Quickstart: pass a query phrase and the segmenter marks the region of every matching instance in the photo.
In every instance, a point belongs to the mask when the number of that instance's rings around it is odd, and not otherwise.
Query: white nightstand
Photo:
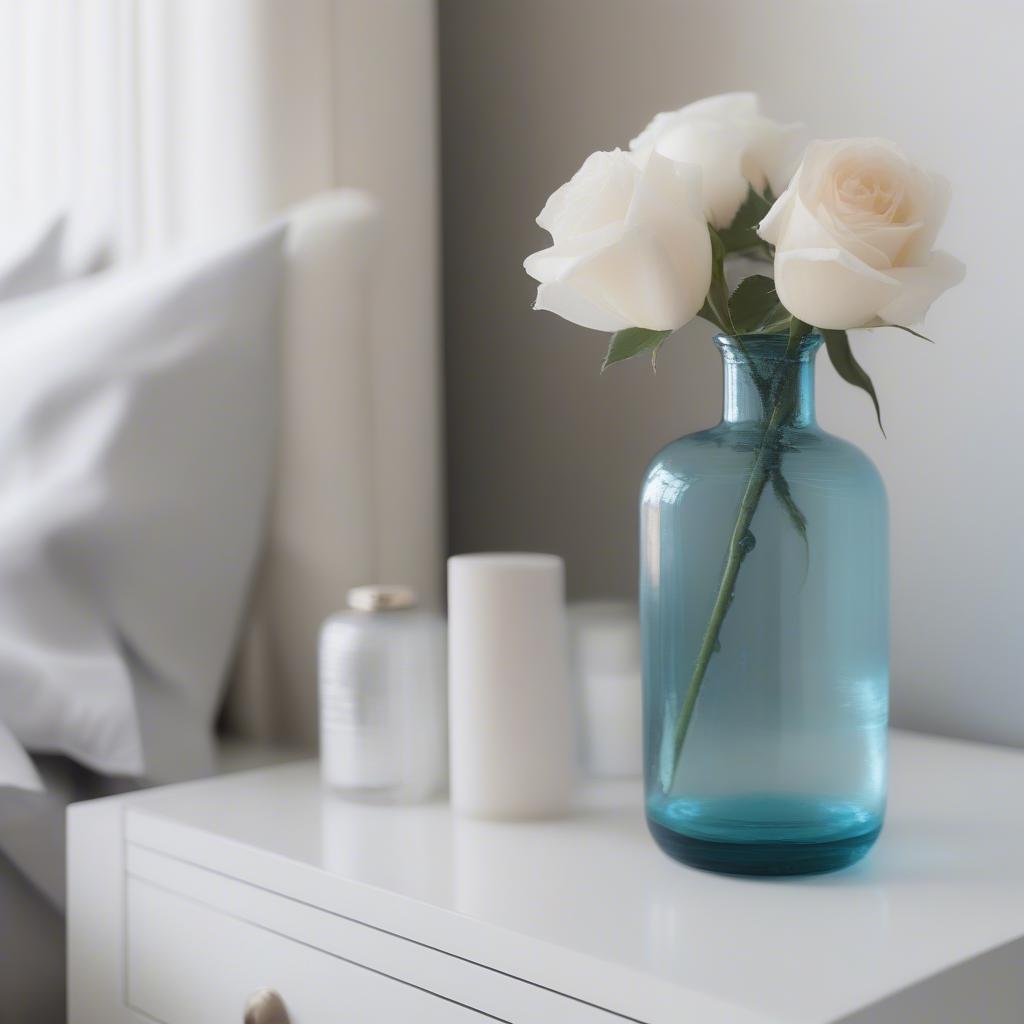
[[[267,986],[281,992],[294,1024],[484,1021],[605,1024],[627,1021],[699,1024],[1007,1024],[1024,1022],[1024,753],[897,732],[893,734],[890,814],[881,839],[866,861],[842,873],[797,880],[745,880],[702,874],[668,860],[645,834],[639,785],[606,787],[587,794],[585,809],[564,822],[513,825],[458,820],[444,804],[399,808],[356,806],[321,791],[315,764],[291,765],[73,806],[69,812],[70,1018],[73,1024],[155,1020],[169,1024],[240,1023],[248,994]]]

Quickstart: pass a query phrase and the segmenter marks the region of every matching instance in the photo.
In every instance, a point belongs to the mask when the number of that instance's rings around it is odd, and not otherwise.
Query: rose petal
[[[633,325],[617,314],[604,295],[585,294],[580,288],[576,275],[598,251],[614,246],[626,232],[623,225],[612,225],[586,236],[580,236],[567,243],[550,247],[528,256],[524,262],[524,267],[529,275],[540,282],[534,308],[553,312],[581,326],[601,331],[616,331]]]
[[[612,224],[591,233],[577,236],[565,242],[551,246],[530,255],[524,261],[524,268],[530,276],[542,283],[558,280],[571,269],[572,265],[580,259],[589,257],[596,251],[613,244],[620,239],[625,229],[623,224]]]
[[[787,188],[800,162],[806,138],[806,126],[799,123],[779,125],[766,118],[762,118],[763,123],[754,140],[748,147],[744,159],[744,173],[758,191],[763,191],[764,183],[770,185],[773,194],[778,196]],[[756,182],[752,175],[758,172],[762,180]]]
[[[704,210],[708,220],[717,228],[728,228],[747,194],[748,184],[741,171],[746,139],[742,132],[729,124],[703,121],[681,123],[661,136],[657,144],[657,152],[677,162],[693,164],[700,168],[703,182]]]
[[[680,324],[693,317],[703,304],[710,286],[712,257],[710,237],[701,204],[701,171],[693,165],[678,163],[654,152],[640,177],[626,220],[627,225],[648,230],[671,266],[671,272],[683,309],[691,311]]]
[[[946,290],[960,283],[965,275],[965,266],[947,252],[935,251],[926,266],[897,268],[888,272],[901,286],[901,290],[892,300],[879,308],[878,313],[879,319],[886,323],[904,326],[909,326],[921,320],[934,300]]]
[[[601,228],[622,220],[628,208],[638,171],[636,164],[631,155],[618,150],[608,152],[600,151],[590,155],[573,177],[552,194],[537,218],[538,225],[550,233],[556,244],[578,235]]]
[[[738,92],[717,95],[701,99],[674,111],[661,112],[654,117],[640,134],[630,141],[629,149],[641,153],[648,153],[653,150],[660,136],[678,124],[698,118],[717,120],[753,117],[757,115],[759,104],[757,95],[751,92]]]
[[[793,199],[788,219],[777,246],[780,251],[787,251],[799,249],[829,249],[844,246],[830,230],[831,225],[818,217],[807,207],[798,193]]]
[[[702,203],[702,173],[699,167],[690,163],[679,163],[655,151],[638,177],[631,202],[625,215],[626,224],[659,229],[662,225],[685,219],[695,219],[705,224]]]
[[[770,244],[777,246],[786,229],[797,194],[799,171],[791,187],[782,193],[775,201],[767,214],[760,222],[757,227],[757,235]]]
[[[594,303],[574,289],[572,285],[560,282],[553,282],[539,285],[533,309],[552,312],[571,322],[583,327],[611,333],[633,326],[621,317]]]
[[[874,318],[882,307],[898,295],[900,285],[891,277],[872,268],[844,250],[832,249],[798,249],[775,254],[775,283],[780,302],[798,319],[822,329],[849,329],[865,325]]]
[[[704,304],[711,284],[712,268],[712,246],[706,222],[694,220],[678,226],[674,231],[661,233],[658,240],[666,257],[671,265],[683,311],[677,315],[680,326],[696,316]]]
[[[671,127],[678,115],[679,111],[662,112],[654,116],[642,132],[629,141],[628,149],[639,157],[646,157],[654,150],[659,137]]]
[[[827,180],[824,170],[831,159],[840,152],[847,142],[843,140],[814,140],[806,147],[800,169],[792,184],[808,209],[815,209],[821,200],[822,183]]]
[[[884,272],[888,271],[905,248],[921,230],[921,224],[895,224],[883,223],[851,225],[837,218],[827,209],[820,206],[816,212],[816,219],[823,229],[839,246],[852,252],[856,257],[875,269]]]
[[[812,213],[797,190],[788,207],[785,223],[776,223],[777,215],[774,206],[759,228],[759,235],[785,252],[794,249],[839,247],[850,251],[861,261],[879,271],[887,271],[894,259],[920,229],[920,225],[896,225],[880,224],[855,230],[835,217],[820,204]],[[771,237],[766,237],[764,229],[768,230]]]
[[[858,256],[878,269],[887,270],[915,240],[922,232],[922,225],[917,222],[909,224],[879,224],[862,227],[855,236],[849,232],[850,238],[855,238],[864,248],[863,254],[851,245]],[[881,256],[884,262],[876,263],[867,257],[868,248]]]
[[[710,277],[710,268],[703,292],[696,300],[685,279],[681,279],[665,246],[650,230],[641,228],[628,228],[619,241],[580,263],[564,278],[593,303],[602,303],[630,326],[656,330],[674,330],[691,320],[703,303]]]
[[[927,262],[939,231],[945,221],[951,199],[951,185],[948,179],[938,174],[930,174],[920,190],[923,194],[922,208],[915,211],[915,219],[923,223],[923,228],[910,240],[900,256],[900,261],[906,265],[919,265]]]
[[[700,263],[681,274],[672,252],[699,244],[689,235],[676,247],[673,232],[694,230],[691,224],[678,224],[661,239],[650,229],[620,225],[575,240],[570,244],[552,247],[529,256],[524,263],[527,272],[541,282],[534,308],[549,310],[584,327],[607,331],[638,327],[656,330],[674,330],[692,319],[703,303],[710,280],[710,241],[707,242],[706,271]],[[706,225],[699,223],[706,236]]]
[[[749,118],[759,115],[759,99],[756,93],[749,91],[736,91],[702,98],[683,107],[677,114],[693,117],[714,118]]]

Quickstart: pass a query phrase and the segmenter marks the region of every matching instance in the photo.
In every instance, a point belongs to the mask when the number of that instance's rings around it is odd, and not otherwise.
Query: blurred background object
[[[440,796],[447,776],[447,674],[445,621],[438,613],[418,610],[415,591],[403,585],[364,585],[348,591],[347,608],[328,617],[319,634],[319,752],[322,783],[348,798],[370,802],[418,802]]]
[[[569,607],[570,648],[579,739],[578,744],[584,770],[590,776],[600,778],[639,778],[642,774],[642,691],[639,610],[635,604],[627,601],[583,601]]]

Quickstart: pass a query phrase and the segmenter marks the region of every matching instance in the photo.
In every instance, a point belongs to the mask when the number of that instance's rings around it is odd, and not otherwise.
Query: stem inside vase
[[[721,630],[733,598],[740,567],[756,543],[751,525],[766,484],[777,473],[780,488],[788,495],[788,488],[781,474],[781,434],[792,410],[801,363],[796,357],[806,328],[796,323],[791,331],[779,372],[774,379],[761,377],[742,339],[736,340],[750,366],[755,384],[761,397],[766,421],[756,449],[749,477],[743,491],[735,523],[730,538],[723,572],[682,705],[675,719],[669,760],[661,765],[661,784],[666,794],[671,789],[680,762],[684,744],[710,661],[719,644]],[[793,505],[791,516],[800,514]]]

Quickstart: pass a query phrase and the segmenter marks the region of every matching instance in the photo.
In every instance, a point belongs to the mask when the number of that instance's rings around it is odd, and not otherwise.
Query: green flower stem
[[[752,546],[751,524],[762,494],[777,462],[777,436],[791,405],[794,380],[800,368],[795,363],[788,371],[788,377],[783,383],[755,454],[754,463],[743,494],[728,548],[726,563],[707,627],[704,632],[683,705],[675,723],[671,774],[663,781],[666,792],[670,787],[679,764],[684,743],[710,660],[718,645],[721,629],[731,603],[741,563]],[[791,332],[785,355],[787,365],[797,352],[802,335],[800,327],[795,327]]]

